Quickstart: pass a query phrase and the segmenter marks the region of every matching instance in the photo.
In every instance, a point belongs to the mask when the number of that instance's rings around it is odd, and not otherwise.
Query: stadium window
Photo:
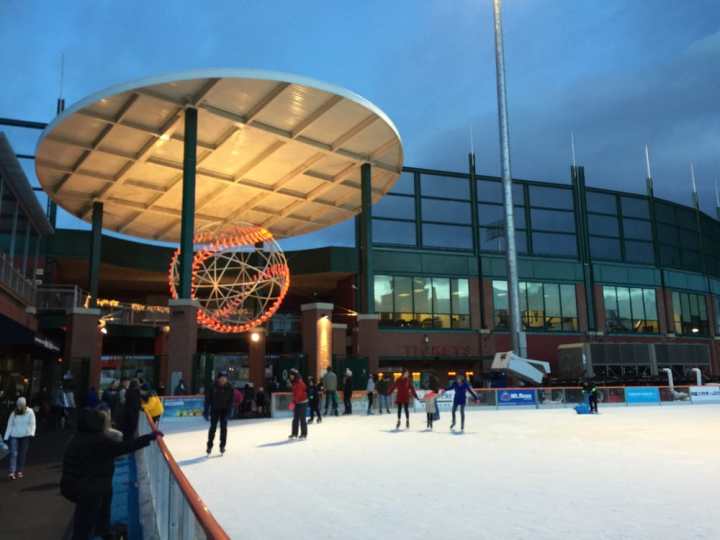
[[[536,209],[532,209],[531,214],[531,221],[533,230],[564,232],[575,232],[575,216],[573,212]]]
[[[479,179],[477,181],[477,200],[481,202],[486,202],[499,204],[503,205],[504,201],[502,182],[498,180],[483,180]],[[512,189],[514,206],[525,206],[525,200],[523,184],[513,182]]]
[[[673,291],[672,295],[673,311],[673,320],[675,332],[679,335],[696,336],[708,336],[708,322],[706,301],[704,295]]]
[[[578,330],[577,304],[574,284],[563,284],[532,282],[519,282],[519,300],[522,324],[526,330],[534,331],[557,332],[561,331],[574,332]],[[509,315],[507,282],[496,280],[492,282],[493,298],[494,322],[496,330],[507,330],[509,326]]]
[[[654,252],[652,243],[648,242],[632,241],[625,241],[625,261],[640,264],[654,264]]]
[[[443,222],[448,223],[471,224],[471,205],[467,202],[452,201],[436,199],[422,198],[422,221]]]
[[[632,217],[644,219],[650,219],[649,203],[647,199],[635,197],[621,197],[621,206],[623,217]]]
[[[604,193],[591,191],[587,191],[586,195],[587,207],[588,211],[606,214],[617,214],[617,199],[615,195]]]
[[[472,250],[472,227],[423,223],[422,227],[423,241],[423,246],[434,248],[468,250]]]
[[[571,189],[561,188],[555,188],[532,185],[529,187],[530,201],[530,205],[534,207],[539,207],[570,210],[574,209],[572,193]]]
[[[380,325],[384,327],[429,328],[470,328],[469,284],[467,279],[440,277],[419,277],[376,275],[374,279],[374,293],[377,311],[380,315]]]
[[[630,218],[623,218],[623,236],[628,239],[645,240],[652,241],[652,230],[651,223],[648,221]]]
[[[589,240],[590,242],[590,252],[593,259],[616,260],[621,260],[620,240],[616,238],[608,238],[591,236]]]
[[[588,217],[589,232],[591,235],[595,235],[615,237],[620,237],[618,220],[616,217],[612,216],[589,214]]]
[[[408,172],[403,172],[398,179],[394,185],[390,188],[389,193],[397,194],[414,195],[415,191],[414,178],[414,173]]]
[[[611,286],[603,286],[603,298],[605,310],[606,330],[610,333],[655,333],[659,331],[655,290],[650,288],[635,288]]]
[[[415,220],[415,201],[414,197],[394,195],[388,194],[372,207],[372,217],[381,217],[397,219]]]
[[[505,253],[505,243],[504,228],[481,227],[479,230],[480,246],[481,251]],[[527,233],[522,230],[515,230],[516,251],[520,254],[527,254]]]
[[[465,178],[449,177],[426,174],[421,174],[421,195],[424,196],[470,200],[469,185],[469,180]]]
[[[416,229],[415,222],[380,219],[372,219],[373,235],[373,244],[380,244],[399,245],[408,246],[416,246]]]
[[[576,236],[573,234],[547,233],[542,233],[532,232],[533,253],[536,255],[541,255],[565,257],[577,257],[577,247]]]

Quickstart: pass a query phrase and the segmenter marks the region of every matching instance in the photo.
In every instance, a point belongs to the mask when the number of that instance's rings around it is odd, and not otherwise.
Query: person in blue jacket
[[[458,408],[460,408],[461,423],[461,430],[464,431],[465,415],[465,407],[467,399],[467,393],[471,394],[476,401],[478,397],[470,386],[461,374],[458,374],[452,385],[448,390],[454,390],[454,395],[452,411],[452,423],[449,429],[453,429],[456,423],[456,412]]]

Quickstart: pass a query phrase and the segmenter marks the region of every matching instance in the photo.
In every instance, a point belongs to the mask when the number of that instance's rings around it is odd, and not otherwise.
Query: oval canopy
[[[222,69],[171,75],[114,87],[86,98],[57,117],[42,134],[36,152],[36,171],[43,188],[58,205],[87,222],[91,220],[93,201],[104,202],[104,228],[153,240],[177,241],[180,235],[185,107],[198,109],[197,175],[195,229],[214,228],[240,222],[266,227],[278,238],[303,234],[346,220],[361,211],[360,167],[364,162],[372,165],[372,198],[375,203],[398,179],[404,161],[401,141],[396,127],[380,109],[356,94],[334,86],[291,75],[250,70]]]

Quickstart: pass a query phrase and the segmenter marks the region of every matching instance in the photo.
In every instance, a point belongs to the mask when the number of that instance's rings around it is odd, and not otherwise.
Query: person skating
[[[187,388],[184,379],[180,379],[174,390],[174,395],[178,396],[187,394]]]
[[[345,374],[343,381],[343,387],[344,415],[352,415],[352,395],[353,389],[352,372],[350,369],[346,369]]]
[[[313,424],[316,414],[317,416],[317,423],[321,423],[322,419],[320,411],[320,405],[322,397],[322,383],[316,383],[315,378],[309,375],[307,385],[307,392],[310,410],[310,416],[309,423]]]
[[[590,410],[590,414],[598,414],[598,407],[599,389],[596,384],[587,379],[583,385],[583,390],[587,397],[588,403]]]
[[[460,409],[461,423],[461,431],[464,431],[465,417],[465,407],[467,400],[467,393],[471,394],[475,400],[479,399],[477,395],[461,374],[458,374],[455,380],[449,389],[455,392],[453,400],[452,415],[452,421],[450,429],[454,428],[456,424],[456,412],[459,407]]]
[[[233,405],[234,395],[233,387],[229,384],[226,372],[220,372],[216,378],[215,382],[206,390],[204,416],[205,420],[209,420],[210,424],[206,449],[206,454],[211,455],[218,423],[220,423],[220,451],[223,455],[226,449],[227,437],[227,423],[228,417]]]
[[[298,438],[299,433],[299,440],[303,440],[307,438],[307,416],[308,396],[306,386],[298,370],[292,368],[289,373],[291,383],[293,410],[292,430],[289,439],[293,439]]]
[[[26,397],[19,397],[16,402],[16,406],[12,413],[10,414],[4,436],[4,440],[8,443],[10,456],[9,457],[9,480],[22,479],[24,475],[23,471],[31,438],[35,436],[36,428],[36,419],[33,409],[27,406]]]
[[[262,416],[262,417],[266,416],[266,398],[265,394],[264,387],[260,387],[256,393],[255,398],[256,408],[258,416]],[[319,409],[318,412],[319,415]]]
[[[382,414],[384,408],[389,415],[391,413],[389,405],[390,405],[390,400],[388,390],[389,386],[386,378],[385,378],[381,372],[378,376],[378,380],[376,385],[376,389],[378,397],[379,414]]]
[[[329,411],[330,403],[332,400],[332,410],[334,415],[338,416],[337,380],[337,376],[332,367],[328,367],[326,372],[322,378],[322,382],[325,389],[325,400],[324,415],[327,416]]]
[[[96,536],[106,537],[110,532],[110,514],[112,495],[112,482],[115,466],[115,458],[147,446],[163,433],[158,431],[123,442],[123,433],[110,428],[110,413],[96,409],[85,408],[80,411],[78,421],[78,429],[68,446],[63,459],[60,489],[63,496],[75,504],[72,540],[87,540]]]
[[[404,408],[406,420],[406,428],[409,428],[409,407],[410,397],[411,393],[416,399],[419,399],[415,389],[409,376],[409,372],[406,368],[402,373],[401,377],[391,384],[388,390],[388,394],[391,394],[395,389],[397,392],[396,396],[397,414],[397,422],[396,429],[400,429],[401,419],[401,413],[403,408]]]
[[[373,399],[375,394],[376,388],[375,380],[373,374],[370,373],[368,376],[368,382],[367,380],[366,390],[368,403],[367,414],[372,416],[373,403]]]
[[[436,389],[431,389],[423,396],[423,400],[425,403],[425,407],[427,418],[427,429],[431,431],[433,430],[433,424],[435,416],[438,412],[437,398],[441,395]]]

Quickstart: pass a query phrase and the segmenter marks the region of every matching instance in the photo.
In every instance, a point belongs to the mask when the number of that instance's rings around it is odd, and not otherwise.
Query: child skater
[[[427,418],[427,430],[433,431],[433,422],[438,410],[437,400],[442,392],[438,392],[437,389],[431,389],[424,395],[423,399],[425,403]]]

